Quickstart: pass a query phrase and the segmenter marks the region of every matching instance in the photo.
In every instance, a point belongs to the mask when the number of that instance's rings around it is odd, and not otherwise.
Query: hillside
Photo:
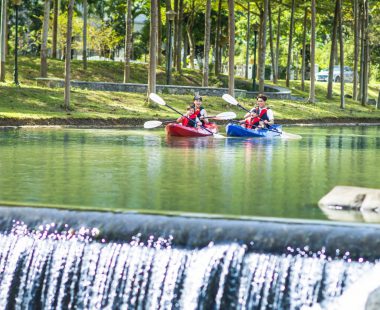
[[[7,68],[6,83],[0,83],[0,125],[43,124],[105,125],[141,125],[144,120],[151,119],[171,119],[177,116],[174,112],[164,107],[151,106],[147,104],[145,94],[94,91],[77,89],[72,89],[70,111],[63,110],[63,89],[37,88],[35,78],[39,76],[39,58],[20,57],[19,66],[19,76],[20,86],[16,87],[12,83],[13,74],[12,59],[7,58]],[[330,101],[325,99],[327,83],[316,83],[317,101],[315,105],[308,104],[303,101],[275,100],[270,100],[270,105],[275,112],[276,118],[279,122],[313,122],[342,121],[380,121],[380,112],[372,106],[363,106],[346,97],[346,110],[339,109],[338,84],[334,88],[335,94],[334,99]],[[87,72],[83,70],[79,61],[73,61],[72,68],[72,78],[76,80],[115,82],[122,82],[123,76],[123,62],[89,61]],[[173,85],[201,85],[201,72],[187,69],[181,74],[173,73]],[[244,113],[233,107],[229,107],[221,98],[213,97],[204,97],[204,106],[213,114],[228,110],[236,111],[240,118]],[[185,111],[185,106],[193,100],[191,95],[163,95],[164,99],[169,103],[181,111]],[[147,83],[147,65],[141,64],[132,64],[132,83]],[[63,71],[64,62],[59,60],[49,60],[49,77],[64,78]],[[307,98],[309,93],[300,91],[300,81],[293,81],[291,85],[292,93],[300,98]],[[210,86],[226,87],[226,75],[218,79],[211,77]],[[249,89],[253,81],[238,78],[236,82],[236,88]],[[163,68],[159,66],[157,76],[157,84],[164,84],[166,76]],[[371,84],[369,92],[371,98],[377,98],[380,84]],[[241,99],[241,104],[248,106],[252,105],[252,100]],[[346,93],[351,94],[352,84],[346,83]],[[280,81],[281,86],[285,83]]]

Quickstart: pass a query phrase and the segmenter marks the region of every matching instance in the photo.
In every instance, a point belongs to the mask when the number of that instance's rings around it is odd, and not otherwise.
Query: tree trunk
[[[0,80],[1,82],[5,82],[5,74],[6,69],[5,65],[6,61],[6,38],[7,18],[7,0],[2,0],[1,3],[1,16],[0,37],[0,57],[1,61],[0,68]]]
[[[181,64],[181,55],[183,36],[183,16],[184,4],[184,0],[180,0],[179,5],[178,19],[179,21],[177,37],[177,56],[175,62],[176,60],[176,67],[179,73],[183,72],[182,71]]]
[[[292,0],[291,14],[290,29],[289,34],[288,49],[287,51],[288,55],[287,59],[286,76],[286,87],[289,87],[290,85],[290,72],[292,49],[292,43],[294,28],[294,24],[295,4],[295,0]]]
[[[167,13],[166,16],[166,22],[165,26],[166,32],[166,42],[165,46],[166,62],[166,73],[167,79],[166,83],[170,85],[169,70],[171,70],[171,68],[169,66],[170,59],[171,55],[169,55],[169,50],[171,50],[171,30],[172,32],[170,21],[168,18]],[[166,13],[170,11],[171,11],[171,1],[169,0],[167,0],[165,1]]]
[[[88,10],[88,2],[87,0],[83,0],[83,46],[82,55],[83,69],[86,70],[87,70],[87,28]]]
[[[129,83],[130,77],[130,64],[132,48],[132,14],[131,9],[132,11],[132,4],[133,0],[127,0],[126,24],[125,48],[125,56],[124,77],[124,83]]]
[[[310,72],[310,89],[308,102],[314,104],[315,102],[315,54],[316,32],[316,0],[311,0],[311,30],[310,51],[310,67],[311,65]]]
[[[235,50],[235,25],[234,4],[234,0],[228,0],[228,22],[229,28],[228,26],[229,32],[228,30],[229,36],[229,46],[228,57],[229,61],[228,80],[228,93],[232,96],[234,96],[234,60],[235,54],[234,56]]]
[[[156,63],[157,55],[157,0],[151,0],[151,5],[150,16],[151,20],[150,27],[150,35],[149,58],[149,62],[148,85],[148,90],[147,97],[151,93],[156,93],[156,67],[157,61]]]
[[[365,33],[364,24],[364,7],[363,0],[359,0],[359,19],[360,35],[359,33],[360,39],[360,63],[359,84],[359,88],[358,99],[361,103],[362,101],[363,90],[363,86],[364,80],[363,82],[364,55],[364,31]]]
[[[304,12],[303,31],[303,35],[302,54],[302,59],[301,78],[301,87],[302,91],[305,91],[305,83],[306,65],[306,38],[307,30],[306,32],[307,26],[307,13],[308,9],[306,6]]]
[[[338,16],[338,9],[339,5],[338,0],[336,0],[334,16],[332,33],[330,58],[329,69],[328,83],[327,90],[327,99],[332,99],[333,89],[333,73],[335,61],[335,56],[337,52],[336,49],[337,34]]]
[[[217,23],[215,39],[215,75],[218,76],[220,75],[221,59],[220,45],[221,29],[221,14],[222,4],[222,0],[219,0],[217,18]]]
[[[176,58],[177,60],[178,42],[179,24],[179,0],[174,0],[174,10],[176,13],[174,21],[174,35],[173,54],[173,68],[176,69],[176,63],[177,65]]]
[[[277,84],[278,80],[277,82],[276,64],[275,51],[274,53],[273,35],[272,18],[271,3],[269,3],[268,6],[268,12],[269,26],[270,44],[271,61],[272,69],[272,79],[274,84]]]
[[[360,0],[353,0],[353,4],[354,24],[354,65],[353,72],[354,76],[353,81],[353,100],[357,101],[358,97],[358,70],[359,48],[360,37],[359,18],[359,10],[358,1]]]
[[[268,14],[268,4],[269,0],[264,0],[264,8],[262,26],[261,34],[262,32],[261,39],[260,59],[259,70],[259,90],[260,92],[264,92],[265,72],[266,51],[266,38]]]
[[[209,57],[210,47],[211,17],[210,19],[211,13],[211,0],[206,0],[205,24],[204,45],[204,58],[203,71],[203,75],[202,86],[207,87],[208,87],[209,69]]]
[[[363,58],[361,70],[363,73],[362,81],[363,81],[361,100],[361,105],[365,106],[368,100],[368,93],[369,71],[369,46],[368,23],[369,14],[368,9],[368,1],[363,1],[363,17],[364,17],[362,21],[363,25],[362,29],[363,29],[362,33],[363,41]]]
[[[157,14],[158,21],[157,40],[157,65],[161,66],[162,64],[162,47],[161,49],[162,43],[162,25],[161,6],[161,0],[157,0],[158,12],[157,10],[158,16]]]
[[[275,62],[276,71],[275,73],[277,74],[276,79],[277,81],[279,77],[279,66],[280,48],[280,40],[281,36],[280,35],[281,17],[282,11],[280,6],[281,4],[281,0],[279,4],[279,9],[277,21],[277,28],[276,47],[276,55],[275,59],[276,63]]]
[[[342,5],[341,0],[338,0],[338,13],[339,37],[340,57],[340,77],[341,75],[340,84],[340,108],[343,109],[345,108],[344,85],[344,53],[343,32],[343,26],[342,9]]]
[[[40,59],[41,63],[40,64],[40,76],[43,77],[47,77],[47,71],[48,67],[47,60],[47,47],[48,33],[49,27],[50,7],[50,0],[45,0],[44,5],[44,16],[43,21],[42,38],[41,42]]]
[[[263,8],[259,8],[259,24],[257,44],[257,51],[256,55],[258,60],[257,62],[257,66],[254,69],[254,75],[256,81],[256,78],[258,83],[259,81],[261,69],[260,67],[262,63],[261,58],[262,54],[261,52],[262,48],[263,24],[263,17],[264,13],[262,9]],[[257,87],[254,87],[253,91],[255,91]]]
[[[74,8],[74,0],[70,0],[68,6],[67,32],[66,40],[66,44],[65,71],[65,80],[64,97],[64,101],[65,109],[68,111],[70,108],[70,95],[71,65],[71,56],[70,58],[71,51],[72,29],[73,10]]]
[[[58,4],[58,0],[53,0],[53,24],[52,43],[52,58],[55,59],[57,58],[57,46],[58,28],[58,10],[59,12]]]
[[[183,68],[187,68],[187,63],[188,47],[188,40],[186,35],[184,35],[183,38],[184,48],[183,46],[184,51],[182,60],[182,66]]]
[[[245,71],[245,79],[248,79],[249,58],[249,54],[250,38],[250,2],[248,2],[247,17],[247,29],[246,44],[246,48]]]
[[[195,4],[194,0],[192,0],[190,12],[188,19],[186,31],[187,31],[189,47],[190,51],[190,57],[189,61],[190,65],[190,68],[193,69],[195,68],[194,60],[195,58],[195,42],[193,33],[194,21],[194,10]]]

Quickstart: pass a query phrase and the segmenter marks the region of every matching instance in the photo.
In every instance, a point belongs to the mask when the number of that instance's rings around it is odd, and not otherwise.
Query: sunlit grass
[[[14,86],[12,82],[13,69],[9,58],[7,65],[6,83],[0,83],[0,118],[21,118],[42,119],[50,118],[73,119],[77,118],[120,119],[173,119],[177,117],[176,113],[166,107],[148,104],[146,94],[135,93],[95,91],[73,88],[71,92],[70,110],[68,111],[63,107],[64,99],[64,93],[62,88],[45,88],[37,85],[35,80],[39,75],[39,58],[25,57],[20,57],[19,69],[20,77],[20,87]],[[363,106],[349,98],[345,98],[346,105],[344,110],[340,109],[340,87],[339,83],[334,83],[333,100],[326,100],[327,83],[316,82],[316,104],[307,103],[309,84],[307,80],[305,91],[301,91],[301,81],[291,81],[292,94],[300,98],[300,101],[269,99],[269,106],[274,110],[276,119],[301,120],[316,120],[323,121],[327,119],[354,119],[375,118],[380,119],[380,112],[372,106]],[[78,80],[89,81],[122,82],[124,64],[120,62],[94,61],[89,62],[88,70],[83,70],[81,61],[72,61],[72,78]],[[220,98],[204,96],[204,105],[210,114],[215,114],[229,110],[237,112],[239,118],[246,113],[233,106],[230,106]],[[200,85],[202,77],[200,70],[183,69],[182,74],[173,73],[173,82],[185,85]],[[166,102],[180,111],[185,111],[187,105],[192,102],[192,95],[177,95],[161,94]],[[148,69],[146,64],[132,64],[132,82],[139,83],[146,83]],[[63,78],[63,71],[64,61],[49,59],[49,77]],[[377,99],[380,87],[380,83],[374,83],[369,86],[369,97]],[[214,76],[210,76],[211,82],[220,87],[226,87],[226,75],[218,79]],[[157,84],[164,84],[166,77],[164,68],[158,67]],[[252,81],[243,79],[236,79],[236,88],[248,87]],[[249,108],[256,102],[252,99],[241,99],[241,104]],[[352,95],[352,83],[346,83],[345,88],[348,95]],[[285,86],[285,81],[279,81],[279,86]]]

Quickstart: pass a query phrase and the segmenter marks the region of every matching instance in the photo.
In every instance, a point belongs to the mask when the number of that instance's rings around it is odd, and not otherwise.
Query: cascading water
[[[176,244],[176,235],[165,238],[137,235],[126,241],[117,240],[107,241],[97,229],[86,229],[73,220],[74,227],[60,223],[40,226],[35,229],[28,224],[17,222],[0,234],[0,308],[5,309],[299,309],[328,301],[340,296],[342,292],[364,274],[372,269],[375,263],[359,258],[354,261],[347,257],[337,259],[328,257],[324,251],[314,252],[307,247],[296,249],[290,247],[282,253],[259,253],[252,245],[233,242],[210,243],[206,246],[190,247]],[[29,218],[33,219],[34,214],[29,214]]]

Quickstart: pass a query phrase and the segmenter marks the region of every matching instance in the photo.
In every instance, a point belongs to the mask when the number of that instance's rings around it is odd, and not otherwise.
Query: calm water
[[[30,129],[0,130],[0,203],[9,202],[34,205],[56,204],[60,205],[129,210],[173,211],[233,215],[312,219],[328,219],[317,206],[317,201],[336,185],[347,185],[380,188],[380,127],[330,127],[326,128],[304,127],[284,128],[289,132],[303,135],[303,140],[262,140],[231,138],[223,139],[205,138],[183,139],[168,139],[162,130],[151,131],[135,130]]]

